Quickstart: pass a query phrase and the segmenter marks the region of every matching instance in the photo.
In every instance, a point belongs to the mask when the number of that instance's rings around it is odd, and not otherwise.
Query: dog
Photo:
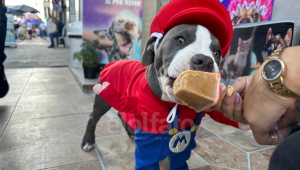
[[[267,31],[266,41],[266,45],[264,49],[261,53],[264,61],[268,60],[268,57],[276,50],[281,48],[290,46],[292,38],[292,31],[291,27],[290,30],[289,28],[284,38],[282,38],[280,34],[274,36],[272,32],[272,28],[269,28],[268,33]]]
[[[159,162],[169,156],[170,169],[188,169],[187,163],[192,151],[196,146],[195,136],[197,128],[205,114],[209,114],[211,118],[221,123],[233,126],[239,128],[239,124],[226,118],[222,113],[216,111],[208,112],[203,111],[198,113],[194,110],[184,105],[183,102],[177,99],[173,91],[173,85],[178,76],[183,72],[187,70],[194,70],[213,73],[218,73],[220,61],[222,57],[222,52],[226,54],[231,42],[233,29],[230,17],[227,10],[221,3],[216,0],[192,0],[188,1],[184,0],[173,0],[163,7],[153,20],[150,27],[150,33],[151,37],[148,41],[140,61],[134,60],[122,60],[108,63],[101,72],[98,84],[93,89],[96,94],[93,110],[88,121],[87,128],[80,147],[85,151],[91,151],[95,146],[95,130],[97,123],[104,114],[112,107],[116,109],[123,125],[129,136],[133,138],[136,144],[135,159],[135,170],[148,169],[159,169]],[[198,18],[199,15],[206,16],[206,19]],[[213,23],[208,17],[216,21]]]
[[[225,58],[224,64],[223,64],[221,74],[224,83],[228,85],[232,79],[235,79],[241,76],[246,66],[247,62],[247,57],[250,51],[251,41],[252,43],[252,38],[248,39],[249,40],[243,41],[240,37],[238,40],[238,44],[237,53],[233,55],[231,55]]]
[[[142,34],[138,24],[137,21],[124,17],[118,17],[113,21],[108,33],[109,33],[109,37],[111,37],[111,39],[115,39],[116,41],[113,46],[110,47],[110,53],[109,58],[110,56],[110,61],[125,60],[132,60],[134,56],[133,49],[133,43],[132,41],[137,37],[138,41],[142,39]]]
[[[253,5],[248,9],[247,10],[245,6],[240,10],[239,11],[237,15],[233,17],[232,22],[233,25],[237,24],[252,23],[256,22],[260,22],[262,21],[261,16],[262,18],[261,12],[259,12],[257,8],[256,9]]]

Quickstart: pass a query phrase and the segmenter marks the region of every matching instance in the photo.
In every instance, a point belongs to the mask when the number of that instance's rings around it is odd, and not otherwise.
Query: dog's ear
[[[285,37],[284,40],[287,46],[290,46],[291,41],[292,37],[292,29],[290,28],[287,32]]]
[[[240,37],[238,40],[238,47],[242,46],[243,41],[242,40]]]
[[[155,54],[154,51],[155,46],[155,42],[157,38],[155,37],[151,37],[148,41],[146,45],[145,49],[141,58],[141,63],[143,66],[147,66],[153,63],[154,61]]]
[[[272,28],[270,27],[267,33],[266,42],[267,45],[268,43],[268,41],[272,40],[272,39],[274,36],[272,32]]]

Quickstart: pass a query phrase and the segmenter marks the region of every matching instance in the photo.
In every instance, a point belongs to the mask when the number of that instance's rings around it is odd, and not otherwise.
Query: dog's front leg
[[[91,151],[95,146],[95,132],[96,126],[101,117],[109,110],[110,110],[111,106],[101,97],[98,95],[95,96],[95,97],[93,109],[92,113],[90,114],[90,118],[89,118],[86,130],[84,137],[82,141],[81,148],[85,151]],[[100,82],[99,80],[97,84],[101,83]]]

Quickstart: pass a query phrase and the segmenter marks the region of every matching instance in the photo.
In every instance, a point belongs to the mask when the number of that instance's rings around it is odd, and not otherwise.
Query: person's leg
[[[49,36],[51,42],[51,46],[49,47],[54,47],[54,37],[60,37],[61,35],[61,33],[50,33]]]
[[[5,52],[4,54],[5,42],[7,26],[7,19],[5,14],[6,12],[6,7],[2,5],[1,0],[0,2],[0,39],[0,98],[4,97],[7,93],[9,89],[9,86],[5,75],[3,63],[5,61],[6,57]]]
[[[300,165],[300,143],[299,145],[300,139],[300,131],[298,131],[285,139],[283,142],[278,145],[271,157],[269,165],[269,170],[279,170],[286,169],[288,170],[299,169]]]

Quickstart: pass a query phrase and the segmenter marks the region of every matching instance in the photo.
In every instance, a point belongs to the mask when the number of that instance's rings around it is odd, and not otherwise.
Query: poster
[[[273,8],[274,0],[219,0],[227,9],[230,15],[232,22],[233,25],[237,25],[247,23],[253,23],[258,22],[267,21],[271,20],[272,16],[272,12]]]
[[[76,21],[76,13],[75,0],[70,0],[69,3],[70,3],[69,6],[70,18],[70,22],[72,22]]]
[[[84,0],[83,3],[83,40],[87,41],[97,47],[97,52],[99,60],[101,64],[105,64],[112,61],[121,60],[140,60],[141,58],[142,29],[143,0]]]
[[[294,37],[295,29],[294,31],[295,26],[293,22],[285,22],[281,23],[275,23],[256,26],[242,27],[238,27],[234,29],[233,33],[233,37],[230,49],[228,53],[223,60],[220,65],[222,78],[222,82],[227,85],[232,84],[237,77],[244,76],[253,75],[261,65],[265,61],[266,61],[272,52],[283,47],[292,46]]]
[[[5,42],[5,46],[17,46],[15,36],[14,23],[13,14],[6,14],[7,18],[7,29]]]

